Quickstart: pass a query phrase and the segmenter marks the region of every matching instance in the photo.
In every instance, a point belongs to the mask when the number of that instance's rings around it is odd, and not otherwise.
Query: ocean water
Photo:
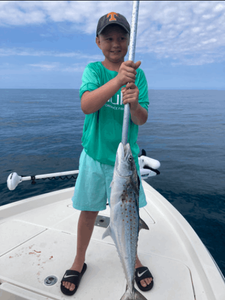
[[[191,90],[149,90],[150,101],[148,122],[140,127],[138,142],[140,149],[145,149],[148,156],[157,159],[161,162],[160,175],[146,180],[176,207],[192,226],[212,255],[223,273],[225,275],[225,164],[225,91]],[[6,181],[9,174],[14,171],[23,176],[42,174],[78,169],[79,156],[82,150],[81,139],[84,116],[81,110],[78,90],[10,89],[0,89],[0,205],[6,204],[39,194],[74,186],[76,179],[66,180],[39,180],[33,185],[29,182],[22,182],[13,192],[7,189]]]

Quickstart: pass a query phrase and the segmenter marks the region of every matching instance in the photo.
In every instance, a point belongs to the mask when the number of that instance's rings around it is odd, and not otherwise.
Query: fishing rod
[[[132,19],[131,28],[130,43],[128,60],[134,61],[135,54],[136,40],[137,27],[138,19],[139,5],[139,1],[133,1]],[[123,128],[122,129],[122,143],[124,146],[127,142],[128,137],[128,133],[130,114],[130,110],[129,103],[128,103],[124,105]]]

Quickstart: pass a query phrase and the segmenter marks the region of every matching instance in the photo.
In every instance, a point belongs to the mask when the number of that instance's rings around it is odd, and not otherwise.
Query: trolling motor
[[[155,176],[160,174],[160,172],[158,170],[158,169],[160,166],[161,165],[159,161],[157,160],[146,156],[146,152],[143,148],[141,154],[138,158],[138,162],[139,162],[141,178],[143,179],[147,179],[147,178]]]
[[[15,172],[14,172],[10,174],[7,179],[7,186],[9,190],[14,190],[21,181],[22,183],[22,177],[20,176]]]
[[[20,176],[15,172],[12,173],[8,176],[7,181],[7,186],[9,190],[14,190],[18,185],[20,183],[23,181],[26,181],[31,180],[31,184],[35,184],[35,180],[40,179],[56,179],[56,177],[59,177],[61,179],[71,179],[67,177],[70,176],[72,177],[70,178],[76,178],[72,175],[78,174],[79,172],[79,170],[76,170],[72,171],[62,172],[46,174],[30,176]]]
[[[7,186],[9,190],[14,190],[21,182],[30,180],[33,185],[37,179],[56,179],[57,176],[61,179],[71,179],[66,176],[72,176],[71,178],[76,178],[72,175],[78,174],[80,170],[74,170],[72,171],[62,172],[46,174],[30,176],[21,176],[19,175],[15,172],[13,172],[8,176],[7,181]],[[145,150],[142,150],[142,154],[138,158],[140,169],[141,178],[145,180],[146,179],[160,174],[161,173],[157,170],[160,166],[160,162],[159,161],[146,156],[146,154]]]

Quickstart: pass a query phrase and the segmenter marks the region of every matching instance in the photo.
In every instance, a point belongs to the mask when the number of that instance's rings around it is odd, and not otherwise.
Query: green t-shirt
[[[124,107],[121,98],[121,88],[112,98],[107,101],[103,107],[96,112],[85,116],[84,126],[83,129],[82,144],[86,152],[89,156],[103,164],[114,165],[118,146],[122,139],[122,131]],[[82,77],[82,84],[80,88],[80,99],[85,91],[92,91],[100,87],[112,79],[117,76],[118,72],[106,69],[101,62],[95,62],[87,64]],[[138,68],[135,83],[139,90],[139,104],[148,111],[149,100],[148,97],[148,85],[143,70]],[[139,169],[138,160],[139,148],[137,144],[138,130],[138,125],[134,124],[130,118],[130,124],[128,132],[128,140],[138,169]]]

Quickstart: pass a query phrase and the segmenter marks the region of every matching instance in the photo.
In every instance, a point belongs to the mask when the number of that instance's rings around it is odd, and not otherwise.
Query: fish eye
[[[128,158],[129,162],[131,162],[133,158],[132,159],[132,155],[131,154]]]

